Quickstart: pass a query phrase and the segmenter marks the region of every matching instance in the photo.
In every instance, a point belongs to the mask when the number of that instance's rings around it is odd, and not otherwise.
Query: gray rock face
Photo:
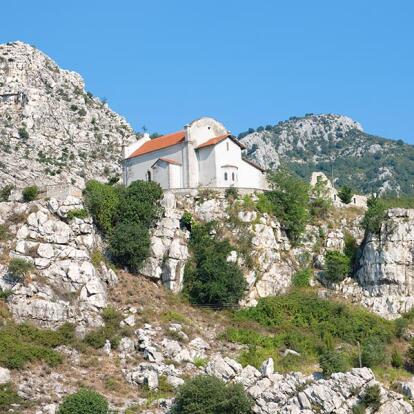
[[[382,226],[380,235],[370,235],[363,249],[358,271],[356,275],[358,284],[348,280],[344,281],[338,288],[340,292],[355,302],[359,302],[373,311],[387,318],[394,319],[411,309],[414,305],[414,210],[392,209],[387,212],[386,219]]]
[[[0,45],[0,131],[1,140],[0,155],[2,166],[0,170],[0,182],[23,187],[29,184],[51,185],[63,182],[74,184],[78,187],[83,187],[86,178],[106,178],[120,173],[120,164],[122,145],[134,141],[135,137],[131,127],[123,118],[111,111],[104,102],[85,92],[83,80],[79,74],[59,68],[56,63],[34,47],[19,42]]]
[[[90,218],[82,219],[76,218],[69,220],[65,216],[70,210],[83,208],[81,201],[74,197],[69,197],[62,201],[51,199],[47,201],[40,200],[23,206],[27,209],[21,213],[27,217],[23,223],[15,226],[16,239],[15,248],[11,250],[10,255],[33,263],[35,271],[22,283],[12,284],[7,278],[7,268],[3,268],[0,273],[0,287],[12,289],[13,293],[9,300],[9,306],[16,321],[32,320],[44,326],[56,327],[65,322],[74,322],[80,330],[87,327],[101,325],[100,310],[107,305],[107,287],[116,283],[117,278],[114,272],[102,264],[96,269],[91,261],[91,251],[101,245],[101,240],[95,231]],[[5,223],[15,208],[22,208],[18,203],[0,203],[8,205],[8,212],[3,207]]]

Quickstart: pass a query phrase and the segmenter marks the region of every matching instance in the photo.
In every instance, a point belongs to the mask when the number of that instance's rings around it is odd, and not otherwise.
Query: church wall
[[[128,185],[132,182],[138,180],[146,180],[147,171],[152,171],[151,167],[158,159],[163,157],[170,158],[181,163],[183,162],[183,144],[181,143],[176,145],[156,151],[134,158],[128,159],[124,161],[124,184]]]
[[[210,146],[197,150],[198,161],[199,165],[199,185],[204,186],[216,186],[216,162],[214,146]]]

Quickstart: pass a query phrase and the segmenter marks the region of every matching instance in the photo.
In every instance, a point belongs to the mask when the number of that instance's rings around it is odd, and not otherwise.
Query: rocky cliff
[[[316,115],[309,114],[303,117],[293,117],[276,125],[270,125],[243,133],[239,136],[247,147],[246,155],[266,168],[275,168],[282,163],[286,164],[300,175],[308,179],[313,171],[324,171],[330,178],[333,174],[337,187],[346,184],[365,194],[372,192],[392,192],[402,194],[414,194],[413,182],[414,174],[414,147],[399,141],[394,141],[365,133],[359,123],[346,116],[330,114]]]
[[[84,82],[79,74],[61,69],[54,61],[32,46],[19,42],[0,45],[0,179],[1,185],[10,184],[21,187],[34,183],[45,185],[64,182],[83,187],[85,179],[100,178],[104,180],[119,174],[122,146],[135,139],[132,129],[124,119],[109,109],[106,103],[85,90]]]

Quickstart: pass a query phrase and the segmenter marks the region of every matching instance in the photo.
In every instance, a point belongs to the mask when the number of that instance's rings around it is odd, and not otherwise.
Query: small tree
[[[332,206],[332,201],[330,197],[326,180],[318,180],[314,186],[312,187],[310,201],[310,212],[313,217],[326,218],[329,211]]]
[[[100,394],[92,390],[86,389],[82,389],[77,392],[66,397],[63,401],[58,410],[58,414],[108,414],[108,403],[106,399]]]
[[[344,204],[348,204],[352,201],[353,191],[351,188],[351,187],[345,185],[339,190],[338,195],[341,200]]]
[[[10,283],[14,284],[18,283],[22,283],[27,275],[32,271],[34,267],[32,263],[24,259],[20,258],[12,258],[10,261],[8,266],[7,279]]]
[[[28,202],[35,200],[37,198],[39,191],[38,187],[35,184],[34,186],[30,186],[23,189],[22,195],[23,197],[23,201]]]
[[[265,194],[272,206],[272,211],[276,216],[285,230],[289,238],[293,244],[298,243],[301,236],[304,231],[309,218],[308,206],[309,202],[309,185],[298,177],[283,169],[281,169],[267,176],[272,188],[273,189]]]
[[[351,261],[349,257],[342,253],[338,251],[328,251],[325,255],[325,274],[328,280],[335,283],[341,282],[343,280],[350,274],[351,270]]]
[[[179,390],[170,414],[252,414],[252,402],[240,384],[226,384],[220,379],[210,376],[198,376],[186,382]]]
[[[350,368],[350,364],[348,359],[344,353],[333,350],[329,350],[327,349],[322,352],[319,358],[319,363],[324,375],[329,377],[332,373],[339,372],[345,372]]]
[[[377,338],[369,338],[362,346],[362,352],[361,357],[362,365],[366,367],[373,368],[386,361],[385,344]]]
[[[184,289],[193,303],[202,304],[208,304],[220,307],[226,305],[235,305],[242,297],[247,285],[241,270],[237,264],[227,261],[227,257],[233,249],[227,240],[221,241],[210,235],[212,223],[205,225],[193,225],[190,244],[193,255],[192,261],[188,262],[185,268],[184,283]]]
[[[103,233],[108,234],[112,231],[115,219],[115,214],[119,205],[121,189],[113,186],[101,183],[95,180],[87,182],[84,192],[85,199],[85,203],[97,226]]]
[[[372,197],[367,201],[368,208],[362,220],[362,225],[366,232],[367,233],[379,234],[381,230],[381,227],[386,215],[386,208],[385,204],[383,200],[377,197]]]
[[[139,223],[121,223],[116,225],[109,240],[109,251],[115,261],[120,264],[128,267],[133,272],[137,272],[143,261],[148,255],[150,245],[150,241],[148,228]]]

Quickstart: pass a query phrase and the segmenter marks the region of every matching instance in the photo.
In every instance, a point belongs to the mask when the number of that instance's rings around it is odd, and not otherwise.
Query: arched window
[[[227,151],[229,151],[229,142],[227,142],[226,145]]]
[[[228,174],[226,171],[224,174],[224,180],[227,181],[228,179]]]
[[[235,174],[236,173],[232,172],[232,181],[235,181]]]
[[[147,181],[151,181],[151,172],[149,171],[147,171],[146,177]]]
[[[353,199],[354,203],[355,205],[356,203],[356,198]]]

